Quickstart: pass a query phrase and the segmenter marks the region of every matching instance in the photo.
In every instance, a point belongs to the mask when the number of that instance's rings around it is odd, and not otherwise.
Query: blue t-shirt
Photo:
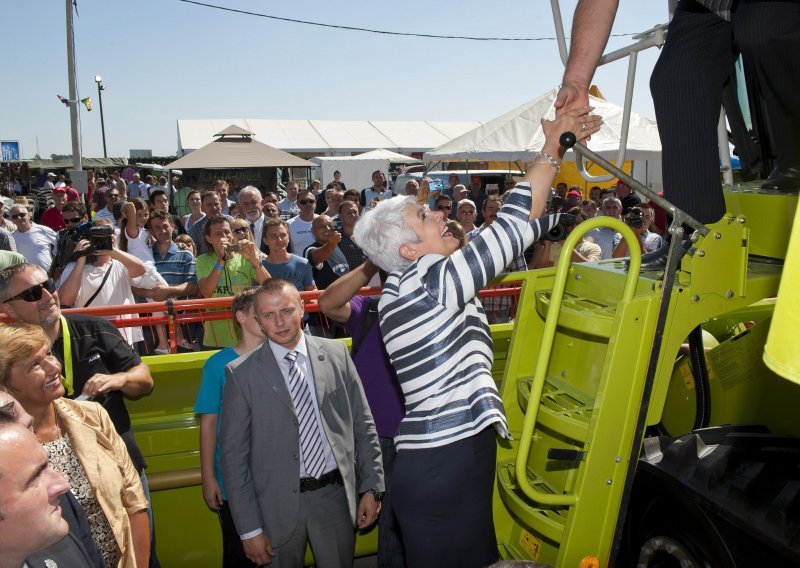
[[[291,282],[296,287],[298,291],[305,291],[307,287],[314,285],[314,281],[311,266],[306,258],[292,254],[287,262],[279,264],[273,264],[263,259],[262,264],[266,269],[271,277],[277,277],[285,279]]]
[[[214,414],[218,416],[217,440],[214,463],[214,474],[222,493],[223,501],[228,499],[223,485],[220,467],[220,450],[219,439],[221,424],[222,397],[226,379],[225,366],[239,357],[233,347],[226,347],[209,358],[203,367],[201,384],[194,407],[194,412],[198,414]]]

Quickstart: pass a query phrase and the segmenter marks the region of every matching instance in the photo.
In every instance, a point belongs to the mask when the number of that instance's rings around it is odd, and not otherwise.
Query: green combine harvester
[[[495,528],[501,558],[531,560],[561,568],[620,566],[710,568],[800,565],[800,386],[776,375],[761,362],[797,204],[797,196],[762,192],[756,183],[732,184],[729,176],[725,192],[728,213],[721,221],[706,228],[677,210],[670,228],[673,239],[665,269],[642,272],[638,251],[629,259],[571,265],[568,255],[583,233],[601,225],[611,226],[632,244],[635,234],[619,221],[599,217],[582,223],[567,237],[557,267],[507,275],[496,282],[522,282],[514,323],[492,326],[495,349],[494,374],[504,403],[514,442],[499,441],[494,502]],[[147,357],[157,387],[151,396],[129,404],[138,441],[148,460],[159,558],[164,566],[205,567],[221,563],[220,525],[202,499],[199,460],[199,425],[192,408],[208,352]],[[669,211],[670,204],[583,147],[575,151],[606,168]],[[358,534],[356,556],[374,555],[377,548],[377,528]],[[691,249],[681,258],[682,228],[691,230]],[[753,116],[752,132],[766,141],[765,125]]]

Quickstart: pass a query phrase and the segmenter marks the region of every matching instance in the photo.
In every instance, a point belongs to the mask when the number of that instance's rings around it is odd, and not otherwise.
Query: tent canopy
[[[240,119],[177,120],[179,147],[183,153],[209,144],[214,134],[230,125],[234,125],[252,132],[254,138],[261,142],[289,152],[317,155],[330,155],[369,151],[376,148],[387,148],[404,153],[421,152],[441,145],[481,124],[477,121],[432,121],[302,120]]]
[[[421,163],[421,160],[385,149],[377,149],[372,151],[359,154],[350,158],[351,159],[366,160],[371,160],[375,159],[386,160],[391,163],[408,164],[414,164]]]
[[[540,118],[553,119],[555,115],[554,102],[558,89],[554,89],[538,97],[424,154],[424,161],[531,161],[544,144],[544,135],[540,122]],[[594,113],[603,117],[604,123],[600,131],[592,136],[589,146],[593,151],[610,160],[616,159],[621,137],[623,108],[590,95],[590,105],[595,107]],[[655,121],[631,112],[626,155],[626,160],[651,160],[660,159],[661,145]]]
[[[242,168],[284,167],[312,167],[312,163],[283,151],[254,140],[250,131],[237,125],[230,125],[215,135],[218,139],[165,166],[168,169],[219,169]]]
[[[100,168],[125,168],[128,164],[128,158],[92,158],[82,157],[81,162],[83,168],[93,169]],[[71,157],[57,160],[45,159],[34,159],[29,162],[29,167],[33,168],[50,169],[73,169],[73,161]]]

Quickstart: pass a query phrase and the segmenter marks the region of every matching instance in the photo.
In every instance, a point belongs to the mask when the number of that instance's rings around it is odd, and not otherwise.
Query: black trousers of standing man
[[[681,0],[674,13],[665,45],[651,77],[651,88],[661,140],[664,192],[667,199],[703,223],[716,222],[726,212],[720,183],[716,128],[722,101],[723,86],[733,71],[735,58],[741,53],[748,68],[755,71],[764,97],[778,168],[800,168],[800,29],[800,0],[771,1],[734,0],[730,23],[693,0]]]

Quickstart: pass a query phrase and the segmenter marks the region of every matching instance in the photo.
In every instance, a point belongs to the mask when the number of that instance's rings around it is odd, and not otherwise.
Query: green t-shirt
[[[179,217],[192,213],[187,202],[188,193],[193,189],[188,186],[183,186],[175,192],[172,198],[172,204],[176,213]]]
[[[233,296],[240,291],[251,286],[257,285],[255,269],[251,263],[240,254],[236,254],[233,258],[224,264],[224,269],[219,278],[216,289],[211,297],[215,298]],[[220,347],[233,346],[238,343],[234,321],[229,320],[216,320],[204,322],[204,337],[203,344],[207,346]],[[196,259],[196,273],[198,281],[208,276],[212,271],[217,261],[217,256],[214,252],[201,255]],[[207,311],[220,311],[219,308]]]

